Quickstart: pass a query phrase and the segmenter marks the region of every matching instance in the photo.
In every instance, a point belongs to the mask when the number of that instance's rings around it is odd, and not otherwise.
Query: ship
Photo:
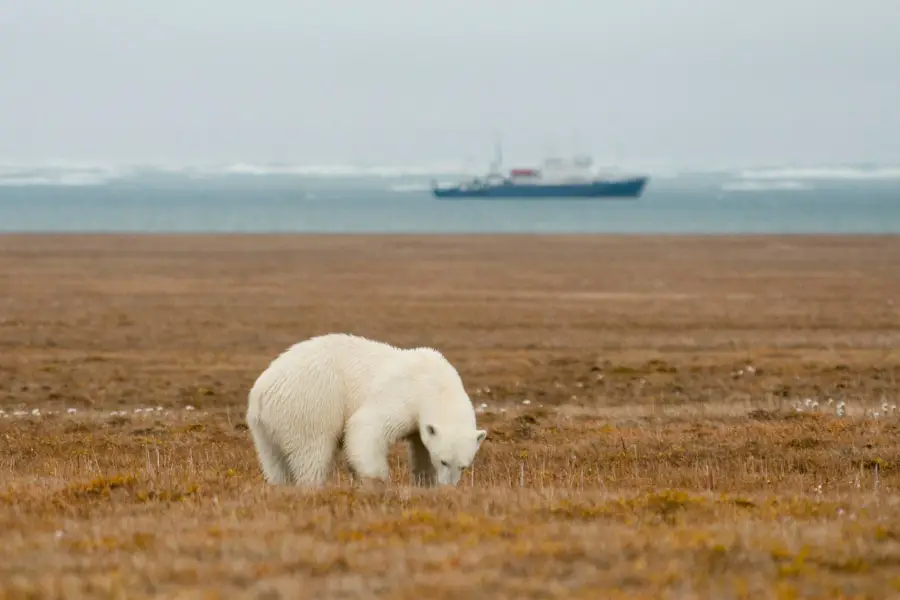
[[[505,173],[501,171],[502,155],[498,146],[497,155],[487,175],[474,177],[455,185],[442,187],[432,179],[431,186],[433,195],[440,199],[484,198],[491,199],[534,198],[630,198],[635,199],[641,196],[649,180],[648,175],[598,175],[593,169],[593,159],[583,154],[570,159],[556,158],[545,158],[540,167],[524,167],[512,168]]]

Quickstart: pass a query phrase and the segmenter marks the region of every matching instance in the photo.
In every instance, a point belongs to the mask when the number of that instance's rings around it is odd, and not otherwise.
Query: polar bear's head
[[[487,435],[487,430],[465,427],[443,426],[436,424],[426,424],[422,429],[420,434],[424,445],[428,449],[435,471],[438,485],[457,485],[464,470],[471,466],[476,454]]]

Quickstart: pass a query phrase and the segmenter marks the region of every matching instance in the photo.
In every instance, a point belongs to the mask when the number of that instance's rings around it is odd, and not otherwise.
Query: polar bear
[[[405,349],[351,334],[337,333],[318,336],[296,343],[275,358],[254,383],[248,395],[247,421],[266,482],[311,487],[323,486],[331,472],[337,452],[341,449],[356,479],[389,481],[388,451],[394,441],[407,440],[412,480],[422,486],[457,485],[463,471],[472,463],[488,431],[477,428],[474,409],[457,371],[438,350],[424,347]]]

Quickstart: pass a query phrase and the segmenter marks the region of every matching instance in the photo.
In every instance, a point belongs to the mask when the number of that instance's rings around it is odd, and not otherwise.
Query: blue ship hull
[[[435,198],[491,198],[495,199],[518,198],[639,198],[650,178],[643,176],[625,179],[604,181],[600,180],[584,183],[562,184],[518,184],[507,181],[497,184],[474,185],[470,184],[443,188],[433,187],[432,191]]]

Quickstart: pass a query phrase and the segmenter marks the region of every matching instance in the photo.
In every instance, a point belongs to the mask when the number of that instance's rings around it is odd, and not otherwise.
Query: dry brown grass
[[[888,597],[900,593],[900,415],[866,415],[900,401],[900,238],[563,238],[267,237],[78,237],[0,236],[0,399],[0,598],[470,597],[525,598],[693,598]],[[263,485],[243,417],[247,389],[272,357],[297,339],[339,329],[406,345],[435,344],[457,365],[490,433],[471,473],[458,489],[426,490],[407,487],[402,448],[395,449],[396,482],[383,492],[355,490],[343,469],[327,489],[308,493]],[[794,404],[806,399],[846,401],[848,416],[836,417],[833,410],[795,412]]]

